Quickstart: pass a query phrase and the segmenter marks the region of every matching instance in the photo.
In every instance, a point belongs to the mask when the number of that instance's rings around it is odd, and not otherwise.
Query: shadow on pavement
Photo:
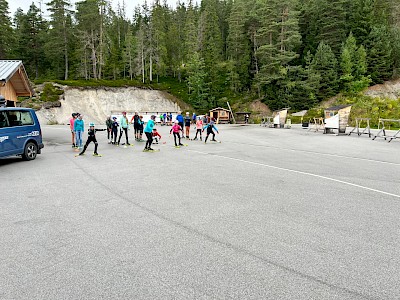
[[[15,163],[18,163],[23,162],[23,161],[21,157],[12,157],[10,158],[0,158],[0,166],[3,166]]]

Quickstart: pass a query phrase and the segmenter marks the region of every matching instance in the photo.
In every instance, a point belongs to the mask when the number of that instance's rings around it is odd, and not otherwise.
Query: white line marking
[[[279,167],[266,164],[249,161],[230,157],[216,154],[208,153],[200,151],[192,150],[188,150],[188,151],[197,153],[205,155],[209,155],[221,158],[250,164],[269,168],[298,174],[305,175],[326,180],[331,181],[358,188],[382,194],[400,199],[400,195],[395,194],[379,190],[348,182],[328,177],[307,172],[300,171],[286,168]]]
[[[396,166],[400,166],[400,163],[397,163],[384,161],[362,158],[347,156],[336,154],[325,153],[313,151],[297,149],[284,148],[271,146],[267,145],[247,144],[246,145],[269,148],[279,150],[295,152],[298,152],[310,154],[314,154],[324,156],[336,157],[341,158],[357,160],[370,162],[377,163],[392,165]],[[225,143],[241,144],[243,143],[231,142],[227,142]]]

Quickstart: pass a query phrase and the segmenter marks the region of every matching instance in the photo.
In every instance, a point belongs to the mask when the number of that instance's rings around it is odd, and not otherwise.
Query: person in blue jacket
[[[123,113],[122,111],[122,116],[120,119],[119,126],[120,124],[120,133],[118,141],[118,145],[120,144],[121,138],[123,134],[124,133],[125,133],[126,143],[127,146],[131,145],[130,144],[128,138],[129,122],[127,117],[127,113],[124,111]]]
[[[181,126],[182,130],[182,137],[184,137],[184,117],[183,117],[181,112],[179,112],[176,118],[177,122],[178,120],[178,125]]]
[[[76,147],[81,148],[83,148],[83,138],[82,140],[84,129],[84,120],[81,118],[84,117],[80,114],[79,114],[77,119],[74,122],[74,126],[73,131],[75,132],[76,142]]]
[[[144,132],[147,138],[146,144],[144,150],[145,151],[153,151],[155,150],[151,148],[151,143],[152,145],[153,139],[152,134],[155,123],[156,116],[154,115],[152,115],[150,120],[148,121],[146,126],[144,130]]]
[[[207,134],[205,139],[205,143],[206,143],[208,138],[211,133],[213,136],[211,141],[216,141],[215,138],[215,134],[213,130],[214,129],[219,135],[219,132],[213,120],[208,124],[203,127],[203,133],[205,129],[206,131],[207,129]]]

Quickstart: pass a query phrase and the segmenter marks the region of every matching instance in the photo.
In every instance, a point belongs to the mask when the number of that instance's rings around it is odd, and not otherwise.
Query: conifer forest
[[[7,0],[0,0],[0,59],[22,59],[31,80],[123,80],[149,84],[169,79],[185,86],[188,96],[187,100],[195,109],[204,110],[224,102],[228,98],[259,99],[273,109],[288,107],[299,110],[311,108],[323,100],[341,93],[358,93],[368,86],[399,77],[400,72],[400,1],[396,0],[203,0],[198,2],[181,0],[173,8],[160,0],[144,2],[132,12],[128,12],[122,0],[116,7],[106,0],[84,0],[71,4],[69,0],[52,0],[44,3],[42,10],[33,3],[25,14],[20,8],[11,15]]]

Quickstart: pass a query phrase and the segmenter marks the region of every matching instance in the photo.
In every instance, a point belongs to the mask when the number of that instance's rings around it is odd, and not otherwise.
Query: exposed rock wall
[[[70,117],[73,112],[78,112],[83,114],[86,122],[104,123],[107,116],[113,111],[117,111],[160,112],[176,112],[182,109],[173,99],[171,95],[163,91],[139,89],[134,87],[118,88],[82,88],[64,87],[65,92],[63,97],[60,101],[62,106],[58,108],[41,109],[37,112],[39,119],[42,124],[54,123],[67,124]]]
[[[377,97],[390,99],[394,100],[395,99],[399,99],[400,97],[400,80],[395,80],[391,81],[388,81],[382,84],[380,84],[369,87],[365,94],[372,97]]]

